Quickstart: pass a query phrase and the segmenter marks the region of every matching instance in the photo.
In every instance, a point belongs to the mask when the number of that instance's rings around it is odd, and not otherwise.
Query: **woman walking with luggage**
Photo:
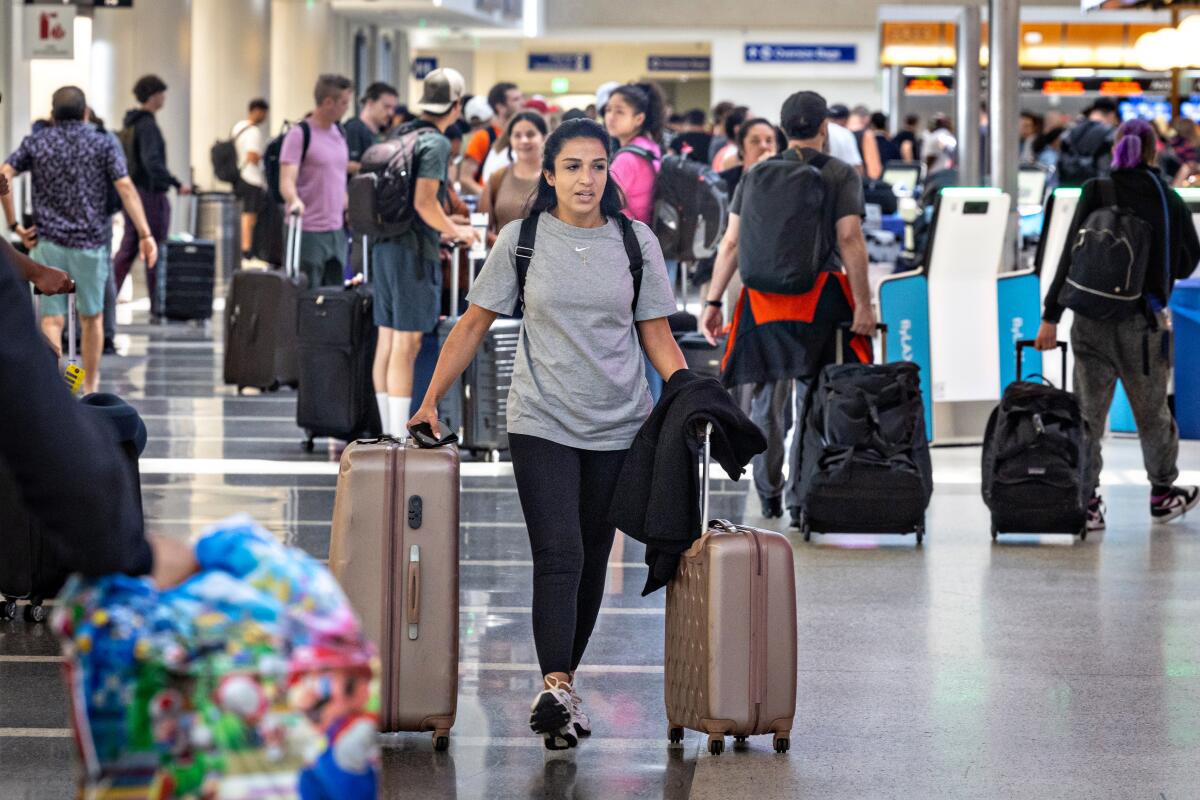
[[[648,227],[623,217],[621,192],[609,174],[610,138],[597,123],[582,118],[564,123],[547,139],[541,175],[529,222],[513,222],[503,228],[468,298],[470,305],[445,342],[424,402],[410,423],[438,427],[437,404],[470,362],[495,318],[524,304],[524,322],[508,400],[507,421],[514,472],[534,559],[533,632],[544,684],[532,704],[530,725],[550,749],[568,749],[591,730],[575,687],[574,674],[581,661],[601,605],[609,555],[615,531],[607,519],[616,481],[631,443],[653,407],[643,370],[642,348],[664,380],[687,365],[665,318],[676,310],[659,245]]]
[[[1077,310],[1071,329],[1071,341],[1075,355],[1074,382],[1083,415],[1091,430],[1090,481],[1095,490],[1088,507],[1088,530],[1104,530],[1104,509],[1098,489],[1102,464],[1101,443],[1117,379],[1122,381],[1135,417],[1146,470],[1151,483],[1150,512],[1154,522],[1169,522],[1200,504],[1200,489],[1194,486],[1177,486],[1179,432],[1167,403],[1171,364],[1171,337],[1166,307],[1174,281],[1189,276],[1200,258],[1200,245],[1188,208],[1153,165],[1156,153],[1156,136],[1149,123],[1134,119],[1121,125],[1113,153],[1111,185],[1098,178],[1088,181],[1084,186],[1067,241],[1075,242],[1090,214],[1112,203],[1104,194],[1115,191],[1116,204],[1150,226],[1150,248],[1142,299],[1121,318],[1092,318]],[[1043,320],[1037,338],[1037,349],[1045,351],[1056,348],[1057,325],[1064,308],[1059,295],[1068,281],[1074,248],[1065,249],[1045,301]]]
[[[547,123],[542,115],[533,111],[524,111],[513,117],[508,126],[505,137],[509,147],[511,164],[498,170],[487,179],[478,210],[489,214],[487,241],[489,248],[494,246],[499,231],[510,222],[525,217],[536,191],[541,172],[542,156],[548,131]]]

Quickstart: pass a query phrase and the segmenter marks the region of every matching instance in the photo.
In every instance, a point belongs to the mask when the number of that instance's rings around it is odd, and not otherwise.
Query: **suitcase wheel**
[[[1079,535],[1081,541],[1086,541],[1088,533],[1087,529],[1086,524],[1081,528]]]
[[[719,734],[709,734],[708,749],[711,755],[718,756],[724,752],[725,746],[724,736]]]
[[[439,736],[435,736],[434,741],[434,750],[438,752],[443,752],[448,750],[450,741],[448,735],[441,735]]]
[[[673,726],[669,728],[668,739],[670,744],[680,744],[684,738],[684,731],[683,727]]]
[[[734,737],[735,745],[745,745],[748,740],[748,737],[744,735],[738,735]]]
[[[991,538],[993,542],[998,540],[999,531],[994,523],[991,527]]]
[[[811,541],[812,530],[809,523],[805,511],[800,511],[800,530],[803,535],[803,539],[806,543]]]
[[[306,439],[301,442],[301,447],[303,451],[310,453],[314,451],[315,447],[314,441],[314,437],[310,435],[307,439]]]
[[[16,601],[6,598],[0,605],[0,619],[7,620],[14,620],[18,612],[18,605]]]
[[[775,752],[780,754],[787,753],[790,748],[790,738],[787,736],[775,735],[773,742]]]
[[[48,612],[44,605],[38,604],[32,604],[26,606],[24,610],[24,617],[27,622],[34,623],[41,623],[45,621],[48,616]]]
[[[925,529],[924,524],[920,524],[915,528],[916,542],[918,546],[922,545],[925,534]]]

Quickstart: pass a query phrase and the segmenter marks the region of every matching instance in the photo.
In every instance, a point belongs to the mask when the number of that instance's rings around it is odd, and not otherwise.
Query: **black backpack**
[[[1058,298],[1060,304],[1089,319],[1119,319],[1132,316],[1144,308],[1143,291],[1148,265],[1153,232],[1152,226],[1118,204],[1114,182],[1108,178],[1096,181],[1103,205],[1088,215],[1071,245],[1069,271]]]
[[[1074,187],[1081,186],[1089,180],[1108,176],[1111,168],[1111,152],[1113,143],[1114,129],[1104,123],[1094,120],[1087,120],[1073,127],[1063,139],[1057,169],[1059,186]]]
[[[253,126],[246,125],[235,136],[215,142],[210,151],[210,156],[214,175],[217,179],[231,184],[236,183],[241,173],[236,146],[237,139]]]
[[[529,267],[534,254],[538,223],[540,212],[535,211],[522,220],[519,233],[515,263],[518,291],[518,298],[512,316],[521,316],[525,305],[524,294]],[[643,254],[631,220],[623,214],[619,214],[615,217],[620,226],[625,249],[630,263],[629,267],[633,282],[633,294],[632,309],[636,315],[643,274]]]
[[[831,211],[821,169],[831,158],[818,153],[806,161],[793,149],[763,162],[746,172],[742,179],[741,230],[738,247],[738,268],[745,286],[758,291],[785,294],[802,294],[812,289],[820,273],[828,269],[835,248]]]
[[[416,216],[414,204],[417,164],[416,149],[420,136],[431,130],[436,132],[436,127],[424,122],[402,126],[395,138],[373,145],[363,153],[360,172],[350,180],[348,192],[348,211],[350,227],[355,233],[376,238],[386,238],[398,236],[411,228]]]
[[[898,209],[898,201],[891,184],[882,180],[876,180],[865,177],[863,181],[864,203],[878,205],[882,215],[888,215],[895,214]]]
[[[1088,428],[1075,395],[1045,383],[1018,380],[1010,384],[988,421],[982,450],[982,492],[984,501],[992,512],[993,537],[1000,532],[1042,533],[1046,532],[1085,533],[1087,505],[1094,490],[1088,479],[1090,453]],[[1021,342],[1018,347],[1033,343]]]
[[[729,194],[724,180],[707,164],[682,156],[673,155],[663,158],[654,185],[654,214],[651,227],[659,241],[665,258],[692,262],[714,256],[728,220],[729,206]]]

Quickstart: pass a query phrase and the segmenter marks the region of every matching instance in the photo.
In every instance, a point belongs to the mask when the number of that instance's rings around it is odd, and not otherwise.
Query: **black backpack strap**
[[[633,294],[632,310],[636,316],[642,282],[644,262],[640,243],[637,237],[632,221],[623,214],[618,214],[617,218],[619,223],[626,252],[630,262],[630,270],[633,280],[634,296]]]
[[[299,121],[299,127],[301,128],[303,141],[302,150],[302,155],[300,161],[301,165],[306,157],[311,141],[311,130],[306,120]]]
[[[1119,201],[1117,196],[1115,182],[1109,178],[1098,178],[1096,181],[1096,186],[1100,195],[1101,203],[1106,207],[1110,207],[1117,206]]]
[[[826,164],[832,159],[832,156],[823,153],[819,153],[806,160],[806,163],[817,169],[819,171],[823,169]]]
[[[614,156],[614,161],[616,156],[626,152],[634,154],[644,159],[653,166],[654,163],[659,160],[650,150],[636,145],[627,145],[618,149]]]
[[[515,253],[515,260],[518,294],[514,315],[521,311],[524,306],[524,293],[527,276],[531,260],[534,254],[534,249],[540,212],[533,212],[522,221]]]

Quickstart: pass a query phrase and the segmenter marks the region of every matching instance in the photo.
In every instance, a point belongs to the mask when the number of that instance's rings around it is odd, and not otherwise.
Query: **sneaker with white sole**
[[[530,726],[534,732],[543,736],[547,750],[561,750],[575,747],[578,743],[578,738],[572,725],[572,705],[570,684],[548,678],[549,685],[536,696],[531,707]]]
[[[1192,486],[1174,486],[1165,495],[1151,495],[1151,515],[1154,522],[1159,523],[1165,523],[1180,517],[1200,504],[1200,487]]]
[[[1086,528],[1088,532],[1104,531],[1106,527],[1105,514],[1106,508],[1100,495],[1094,493],[1088,504],[1086,522]]]
[[[569,690],[571,705],[571,723],[578,737],[586,737],[591,735],[592,731],[589,717],[583,710],[582,705],[582,701],[573,684]]]

